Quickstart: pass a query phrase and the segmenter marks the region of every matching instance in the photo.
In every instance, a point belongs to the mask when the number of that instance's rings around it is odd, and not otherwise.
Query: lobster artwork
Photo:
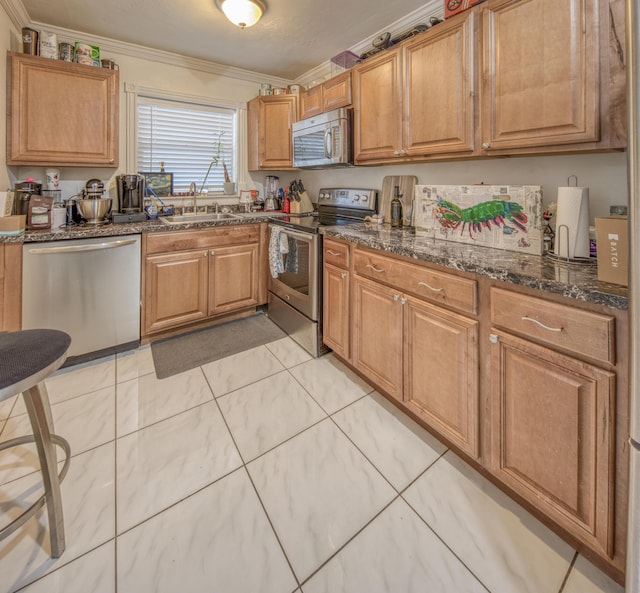
[[[526,233],[527,231],[526,225],[528,218],[521,205],[515,202],[500,200],[489,200],[463,209],[453,203],[438,197],[433,211],[436,218],[442,227],[456,229],[462,224],[461,236],[468,224],[469,237],[473,239],[472,233],[479,233],[485,228],[490,230],[492,226],[502,227],[504,234],[510,234],[516,230],[512,227],[507,226],[506,221],[510,222],[518,229]]]

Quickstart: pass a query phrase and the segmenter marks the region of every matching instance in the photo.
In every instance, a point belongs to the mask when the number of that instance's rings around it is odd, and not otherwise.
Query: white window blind
[[[237,181],[237,118],[235,109],[155,99],[139,96],[137,102],[137,168],[139,172],[159,172],[163,162],[165,172],[173,173],[174,192],[188,191],[191,182],[195,182],[199,192],[212,160],[218,153],[218,140],[220,144],[219,161],[212,166],[204,186],[209,192],[222,192],[224,180],[223,161],[226,165],[231,181]]]

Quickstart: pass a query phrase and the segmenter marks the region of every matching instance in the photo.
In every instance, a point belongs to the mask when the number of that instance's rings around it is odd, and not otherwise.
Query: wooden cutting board
[[[417,180],[417,176],[385,176],[383,180],[382,192],[379,198],[378,213],[384,217],[384,223],[391,223],[390,214],[390,204],[393,197],[394,186],[398,186],[402,195],[401,199],[403,207],[403,224],[406,226],[412,226],[412,214],[414,191]]]

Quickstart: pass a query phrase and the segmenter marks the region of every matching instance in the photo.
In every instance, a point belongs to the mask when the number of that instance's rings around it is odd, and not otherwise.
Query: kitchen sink
[[[189,213],[190,214],[164,216],[166,217],[160,217],[161,221],[167,224],[185,224],[199,222],[219,221],[220,220],[241,219],[242,217],[236,214],[228,213],[197,213],[199,214]]]

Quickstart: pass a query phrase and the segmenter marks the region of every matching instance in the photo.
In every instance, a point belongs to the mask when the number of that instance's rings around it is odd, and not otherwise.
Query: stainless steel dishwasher
[[[67,332],[72,339],[69,355],[70,364],[138,346],[140,338],[140,244],[140,235],[120,236],[23,244],[22,329],[43,328],[58,329]]]

